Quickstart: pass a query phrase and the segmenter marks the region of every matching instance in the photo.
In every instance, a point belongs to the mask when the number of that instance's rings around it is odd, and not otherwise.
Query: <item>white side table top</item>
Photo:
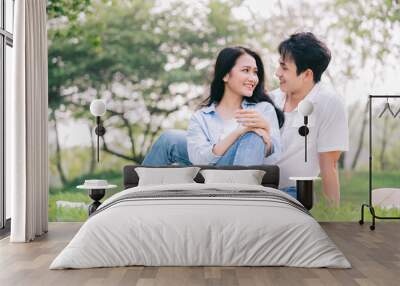
[[[75,188],[82,189],[110,189],[115,188],[118,186],[116,185],[97,186],[92,186],[84,185],[80,185]]]
[[[318,177],[289,177],[290,180],[299,181],[310,181],[319,180],[322,178]]]

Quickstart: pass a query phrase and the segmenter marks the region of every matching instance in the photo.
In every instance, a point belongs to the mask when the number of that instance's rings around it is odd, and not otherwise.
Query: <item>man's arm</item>
[[[341,152],[339,151],[333,151],[329,152],[323,152],[319,153],[320,174],[322,178],[322,184],[324,196],[327,198],[331,206],[339,207],[340,201],[340,188],[338,170],[337,166],[337,162],[339,159]]]

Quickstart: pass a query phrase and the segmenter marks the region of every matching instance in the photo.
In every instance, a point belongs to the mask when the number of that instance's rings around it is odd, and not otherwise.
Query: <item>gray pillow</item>
[[[266,172],[262,170],[225,170],[209,169],[199,171],[205,180],[205,183],[231,183],[244,184],[257,185],[261,185],[264,176]]]
[[[171,168],[154,168],[138,167],[134,169],[138,175],[139,179],[138,186],[154,185],[177,184],[191,183],[195,183],[193,179],[195,178],[200,168],[198,167]]]

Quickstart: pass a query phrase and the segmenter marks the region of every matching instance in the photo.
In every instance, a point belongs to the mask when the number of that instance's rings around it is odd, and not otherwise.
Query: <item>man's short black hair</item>
[[[279,44],[278,50],[282,58],[285,60],[288,56],[294,60],[297,70],[297,76],[309,68],[313,71],[313,78],[315,83],[319,82],[322,74],[328,66],[331,59],[331,53],[327,46],[321,41],[311,32],[303,32],[292,34],[290,37]]]

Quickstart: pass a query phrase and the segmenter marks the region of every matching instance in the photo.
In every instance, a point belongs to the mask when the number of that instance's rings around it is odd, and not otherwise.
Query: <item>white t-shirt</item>
[[[295,181],[289,180],[289,177],[318,176],[320,171],[318,153],[333,151],[348,151],[349,147],[349,138],[348,123],[346,111],[343,101],[330,87],[318,82],[306,97],[306,99],[313,103],[314,109],[308,120],[308,127],[310,131],[307,137],[307,162],[305,162],[305,138],[299,135],[298,130],[304,123],[304,117],[299,113],[297,108],[290,112],[285,112],[285,122],[280,131],[281,135],[282,152],[280,158],[268,157],[265,162],[267,164],[277,164],[280,168],[280,182],[279,187],[284,188],[290,186],[295,186]],[[279,89],[273,91],[269,94],[277,106],[282,110],[287,96]]]

